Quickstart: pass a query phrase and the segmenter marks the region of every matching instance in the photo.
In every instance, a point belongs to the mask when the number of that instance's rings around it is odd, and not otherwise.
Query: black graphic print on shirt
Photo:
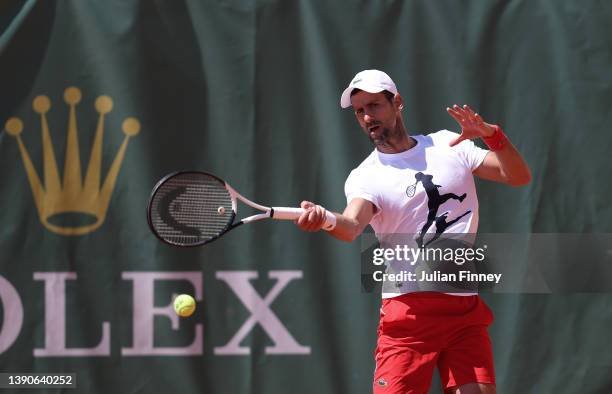
[[[463,217],[471,212],[471,210],[466,211],[454,219],[448,221],[448,211],[438,216],[438,210],[440,206],[450,199],[455,199],[462,203],[466,196],[466,192],[459,196],[453,193],[439,194],[438,188],[443,186],[434,184],[432,175],[425,174],[421,172],[415,174],[416,183],[421,182],[428,198],[428,215],[426,223],[422,227],[416,240],[419,247],[423,247],[439,238],[444,231]],[[436,227],[436,234],[425,244],[423,243],[425,235],[430,227],[434,222]]]

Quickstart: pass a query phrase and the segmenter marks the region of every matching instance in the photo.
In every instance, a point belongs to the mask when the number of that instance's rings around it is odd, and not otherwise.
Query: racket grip
[[[293,220],[297,219],[304,213],[304,209],[300,208],[280,207],[273,207],[271,217],[278,220]],[[327,231],[330,231],[334,229],[336,225],[336,218],[334,214],[330,211],[326,211],[326,219],[324,224],[322,228]]]

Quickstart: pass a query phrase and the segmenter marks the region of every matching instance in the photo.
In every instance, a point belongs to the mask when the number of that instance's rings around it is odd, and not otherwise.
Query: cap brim
[[[357,86],[350,86],[346,88],[343,92],[341,96],[340,104],[342,108],[347,108],[352,105],[351,100],[351,94],[354,89],[359,89],[365,91],[369,93],[379,93],[385,90],[384,88],[376,87],[372,87],[364,85],[359,85]]]
[[[347,108],[351,106],[351,103],[350,96],[354,88],[349,86],[343,92],[341,96],[340,104],[342,108]]]

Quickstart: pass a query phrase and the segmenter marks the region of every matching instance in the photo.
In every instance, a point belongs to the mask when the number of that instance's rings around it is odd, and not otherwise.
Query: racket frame
[[[235,228],[243,224],[270,218],[280,220],[293,220],[298,218],[305,211],[301,208],[279,207],[269,207],[254,202],[243,196],[227,183],[227,182],[215,175],[207,172],[194,170],[183,170],[173,172],[166,175],[157,182],[152,191],[147,206],[147,221],[150,228],[156,237],[163,242],[170,245],[180,247],[191,247],[202,246],[215,240]],[[152,223],[151,215],[153,200],[161,186],[169,179],[182,174],[194,174],[205,175],[213,178],[223,184],[229,194],[231,199],[232,209],[231,219],[225,227],[215,236],[203,241],[191,244],[181,244],[169,241],[160,236]],[[241,200],[244,204],[263,212],[261,213],[249,216],[235,222],[238,210],[237,204],[237,200]],[[324,230],[329,231],[335,229],[336,219],[332,212],[327,211],[327,216]]]
[[[213,174],[201,171],[191,170],[184,170],[180,171],[177,171],[167,174],[158,181],[152,190],[147,206],[146,212],[148,225],[155,236],[161,241],[166,244],[177,247],[195,247],[204,245],[213,241],[234,228],[244,223],[241,221],[234,223],[236,217],[237,207],[236,200],[229,189],[228,190],[232,203],[232,209],[231,218],[226,226],[215,236],[203,241],[191,244],[184,244],[173,242],[160,236],[152,222],[151,214],[153,202],[153,200],[161,186],[169,179],[182,174],[202,174],[214,178],[227,188],[227,184],[224,180]]]

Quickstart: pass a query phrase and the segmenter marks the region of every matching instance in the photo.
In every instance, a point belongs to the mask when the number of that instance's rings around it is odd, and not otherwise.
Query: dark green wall
[[[452,103],[468,103],[488,121],[500,124],[531,166],[533,182],[520,189],[479,181],[481,231],[496,233],[605,233],[611,231],[609,150],[612,146],[612,4],[602,1],[445,1],[372,0],[32,1],[3,0],[0,4],[0,276],[18,293],[21,305],[0,303],[5,349],[0,355],[0,372],[77,372],[80,391],[95,393],[121,392],[242,393],[370,393],[379,296],[361,292],[359,242],[345,244],[321,234],[304,234],[289,223],[260,223],[244,227],[203,248],[184,250],[161,245],[148,230],[144,210],[151,188],[162,175],[178,169],[200,169],[219,174],[247,197],[271,205],[297,205],[303,199],[318,201],[336,212],[345,206],[343,187],[346,176],[372,149],[349,110],[339,109],[339,94],[355,73],[365,68],[382,68],[394,78],[406,102],[405,121],[410,133],[427,133],[445,128],[459,131],[444,109]],[[602,393],[612,391],[612,355],[607,334],[612,323],[609,293],[485,295],[497,318],[490,331],[494,345],[499,393]],[[62,94],[69,85],[80,88],[83,98],[76,108],[83,177],[86,171],[98,120],[93,103],[100,94],[112,97],[114,107],[105,117],[101,172],[103,179],[125,137],[120,126],[127,116],[139,119],[141,133],[130,138],[102,227],[85,235],[68,236],[52,232],[41,224],[17,140],[3,128],[8,119],[18,117],[25,126],[20,136],[41,179],[44,173],[40,117],[31,107],[35,97],[46,94],[52,103],[47,117],[59,170],[62,175],[69,113]],[[194,339],[198,324],[203,324],[203,343],[196,355],[129,356],[122,349],[133,347],[134,323],[143,298],[134,299],[132,272],[158,273],[187,272],[202,283],[202,298],[195,316],[180,323],[175,331],[164,315],[153,318],[154,346],[187,347]],[[218,355],[214,349],[226,345],[251,314],[222,276],[224,271],[255,272],[251,284],[262,298],[275,286],[274,272],[302,274],[286,285],[270,307],[296,342],[311,349],[309,354],[266,354],[275,342],[258,323],[241,343],[251,355]],[[103,338],[103,322],[109,323],[109,349],[99,356],[36,356],[34,350],[47,347],[45,321],[54,319],[47,305],[62,293],[66,301],[66,348],[92,348]],[[155,284],[153,301],[158,308],[169,304],[172,294],[196,291],[187,280],[165,280]],[[13,342],[8,342],[7,328],[17,320],[22,309],[23,323]],[[60,271],[76,273],[75,280],[58,281]],[[44,281],[45,273],[53,273],[55,280]]]

